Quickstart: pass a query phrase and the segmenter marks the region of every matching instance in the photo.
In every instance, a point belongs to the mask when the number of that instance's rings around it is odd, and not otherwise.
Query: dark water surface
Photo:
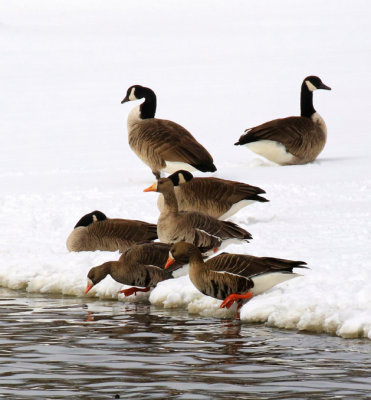
[[[108,399],[118,397],[128,399],[338,399],[371,398],[371,345],[369,340],[349,340],[323,335],[314,335],[274,329],[261,325],[247,325],[232,321],[189,316],[184,310],[165,310],[148,305],[66,297],[32,295],[0,288],[0,399]]]

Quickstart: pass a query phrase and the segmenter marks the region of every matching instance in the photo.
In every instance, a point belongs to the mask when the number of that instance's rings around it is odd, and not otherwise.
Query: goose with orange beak
[[[134,245],[124,252],[118,261],[112,261],[106,262],[101,265],[91,268],[87,277],[87,286],[85,290],[85,295],[96,285],[109,275],[115,280],[123,284],[133,286],[127,289],[122,290],[118,293],[123,293],[126,297],[139,292],[148,292],[151,287],[155,287],[158,283],[164,280],[173,278],[173,272],[183,265],[178,262],[174,264],[171,270],[164,270],[164,265],[168,256],[170,245],[157,242],[155,243],[147,243]]]
[[[293,268],[305,268],[306,263],[302,261],[296,261],[267,257],[256,257],[249,255],[223,253],[204,262],[201,254],[197,247],[192,244],[184,242],[178,242],[171,247],[168,259],[165,265],[165,269],[169,268],[174,262],[189,263],[189,273],[190,279],[196,288],[203,294],[222,300],[220,307],[229,309],[237,301],[236,319],[239,317],[239,310],[245,301],[251,299],[253,295],[261,294],[276,285],[301,275],[293,273]]]
[[[230,239],[239,242],[244,241],[245,242],[253,237],[246,230],[230,221],[222,221],[201,212],[179,211],[173,183],[169,178],[162,178],[143,191],[147,192],[154,191],[163,194],[164,198],[164,206],[157,223],[157,231],[159,240],[165,243],[174,243],[179,241],[183,241],[194,244],[203,252],[220,247],[222,243]]]

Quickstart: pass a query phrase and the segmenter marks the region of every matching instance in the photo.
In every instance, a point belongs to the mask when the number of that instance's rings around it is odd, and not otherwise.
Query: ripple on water
[[[370,374],[370,342],[362,339],[349,341],[335,337],[276,330],[263,325],[245,325],[237,322],[191,317],[183,310],[165,310],[141,303],[136,304],[36,295],[0,289],[0,373],[1,381],[0,398],[23,399],[56,399],[66,397],[77,399],[113,398],[118,393],[121,398],[160,399],[227,399],[240,397],[245,399],[366,398],[371,391]]]

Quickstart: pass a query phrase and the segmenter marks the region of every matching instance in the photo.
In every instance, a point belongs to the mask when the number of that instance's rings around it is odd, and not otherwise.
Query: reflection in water
[[[370,374],[370,341],[360,339],[351,341],[323,335],[311,335],[273,329],[262,325],[245,325],[240,322],[190,316],[183,310],[165,310],[141,303],[123,303],[80,298],[58,298],[39,295],[35,296],[0,289],[0,398],[23,399],[58,399],[66,397],[73,399],[111,399],[118,395],[122,398],[143,399],[221,399],[240,398],[247,399],[350,398],[366,398],[371,391]]]

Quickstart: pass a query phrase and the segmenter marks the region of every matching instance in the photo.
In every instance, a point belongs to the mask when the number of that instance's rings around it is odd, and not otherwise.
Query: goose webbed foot
[[[253,296],[251,292],[247,292],[246,294],[241,294],[243,295],[237,294],[232,294],[230,295],[221,303],[220,308],[225,308],[229,309],[233,304],[235,301],[239,301],[241,299],[249,300]]]
[[[121,290],[119,293],[122,293],[127,297],[133,294],[136,296],[136,293],[139,292],[148,292],[150,289],[150,287],[142,288],[132,287],[130,288]]]

